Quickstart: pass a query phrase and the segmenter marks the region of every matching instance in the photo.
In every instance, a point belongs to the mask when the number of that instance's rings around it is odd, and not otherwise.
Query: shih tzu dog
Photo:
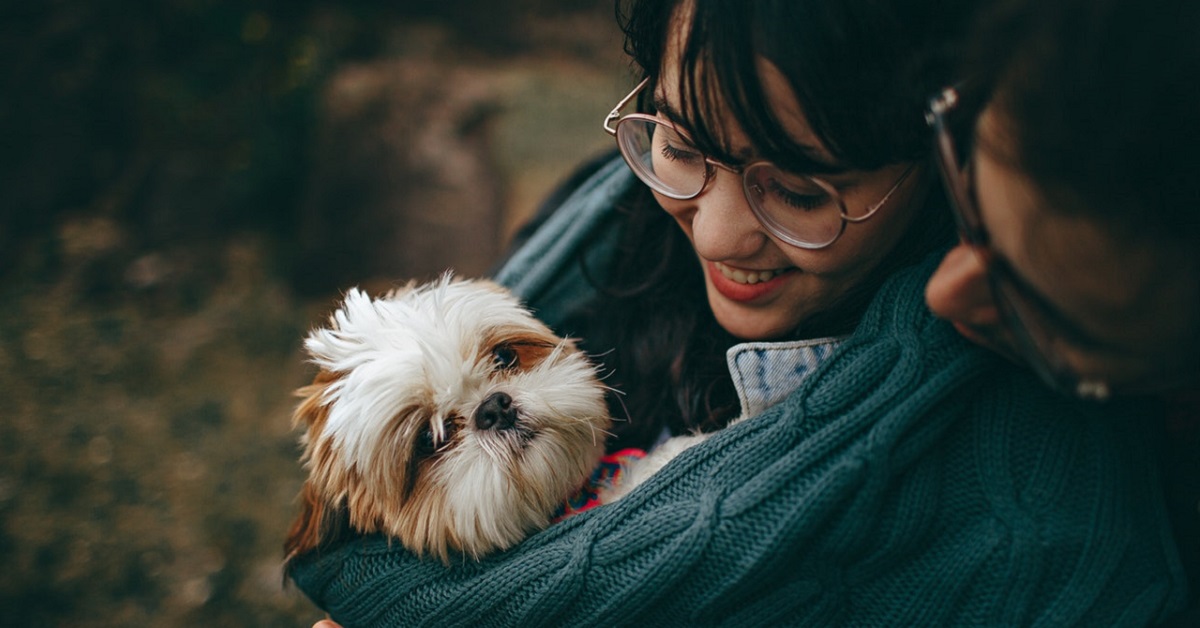
[[[304,347],[320,370],[312,384],[296,391],[303,399],[295,411],[294,423],[304,431],[301,440],[308,476],[301,494],[302,510],[284,545],[289,560],[351,531],[389,535],[418,555],[433,555],[448,563],[452,554],[474,558],[512,546],[530,533],[547,526],[556,509],[586,481],[602,454],[610,419],[597,371],[572,340],[558,337],[500,286],[489,281],[452,279],[448,274],[435,282],[396,289],[379,299],[351,289],[327,326],[311,331]]]

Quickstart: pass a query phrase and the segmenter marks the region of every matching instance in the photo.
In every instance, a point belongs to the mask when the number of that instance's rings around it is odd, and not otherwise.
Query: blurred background
[[[0,8],[0,407],[0,626],[306,626],[322,615],[298,591],[281,585],[281,545],[303,476],[290,420],[294,390],[314,375],[300,353],[300,338],[329,312],[341,291],[353,285],[380,287],[453,269],[463,276],[485,274],[516,228],[572,166],[612,145],[599,121],[633,83],[609,0],[241,0],[164,0],[115,3],[45,0]]]

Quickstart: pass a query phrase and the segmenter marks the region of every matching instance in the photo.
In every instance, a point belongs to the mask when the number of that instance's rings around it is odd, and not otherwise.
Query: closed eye
[[[676,162],[682,162],[686,164],[698,163],[704,158],[699,152],[675,146],[669,143],[664,143],[660,151],[663,157],[669,161]]]
[[[829,199],[828,195],[823,192],[817,194],[801,193],[788,188],[777,179],[773,178],[766,182],[767,193],[771,198],[792,208],[809,211],[819,208],[826,204]]]

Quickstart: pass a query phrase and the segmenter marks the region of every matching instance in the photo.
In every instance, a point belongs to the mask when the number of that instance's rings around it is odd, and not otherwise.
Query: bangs
[[[762,82],[759,64],[762,59],[770,60],[759,44],[764,36],[755,18],[761,14],[747,8],[729,12],[720,20],[721,28],[711,28],[721,10],[712,3],[698,3],[686,38],[687,44],[680,58],[680,111],[674,113],[700,149],[713,158],[728,164],[742,164],[747,156],[735,153],[728,131],[729,126],[719,122],[732,118],[748,140],[756,158],[768,160],[789,171],[816,174],[836,173],[848,169],[849,165],[817,123],[812,123],[812,130],[824,146],[835,156],[836,162],[832,164],[792,138],[772,107]],[[812,108],[807,105],[812,100],[799,97],[799,105],[806,118],[813,120]],[[799,95],[796,84],[788,84]]]
[[[619,16],[625,33],[625,48],[654,86],[674,50],[666,43],[677,37],[685,38],[684,50],[679,50],[679,112],[672,112],[700,149],[716,160],[736,165],[746,157],[734,154],[725,120],[743,130],[757,159],[769,160],[792,172],[817,174],[859,169],[867,171],[903,161],[916,161],[929,156],[931,145],[924,119],[925,104],[934,92],[955,81],[953,69],[960,54],[958,37],[972,9],[970,2],[847,2],[835,0],[636,0]],[[794,141],[770,103],[760,70],[762,60],[771,61],[791,89],[811,131],[833,163]],[[653,112],[653,88],[642,94],[642,112]]]
[[[678,119],[701,149],[717,160],[735,164],[745,160],[734,153],[723,120],[734,121],[747,138],[757,158],[767,159],[790,171],[817,174],[854,169],[868,170],[928,156],[931,146],[923,117],[927,97],[951,81],[959,28],[967,8],[935,2],[916,2],[901,7],[875,3],[793,0],[692,0],[641,0],[623,18],[627,50],[654,84],[668,59],[667,40],[680,38],[687,43],[679,53],[680,97]],[[833,163],[796,144],[770,105],[758,66],[762,60],[772,62],[786,80],[810,128]],[[642,111],[653,111],[651,99],[643,94]],[[691,10],[686,22],[679,19],[681,6]]]

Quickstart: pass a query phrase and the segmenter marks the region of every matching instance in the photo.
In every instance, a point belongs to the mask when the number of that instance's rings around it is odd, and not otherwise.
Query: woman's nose
[[[694,246],[701,257],[716,261],[740,259],[750,257],[762,247],[767,238],[759,222],[750,207],[743,191],[741,175],[719,169],[702,194],[691,201],[694,205],[691,224]]]
[[[928,305],[934,314],[958,325],[981,330],[999,325],[999,316],[988,280],[986,265],[973,248],[966,244],[959,244],[947,254],[927,284],[925,296]]]

